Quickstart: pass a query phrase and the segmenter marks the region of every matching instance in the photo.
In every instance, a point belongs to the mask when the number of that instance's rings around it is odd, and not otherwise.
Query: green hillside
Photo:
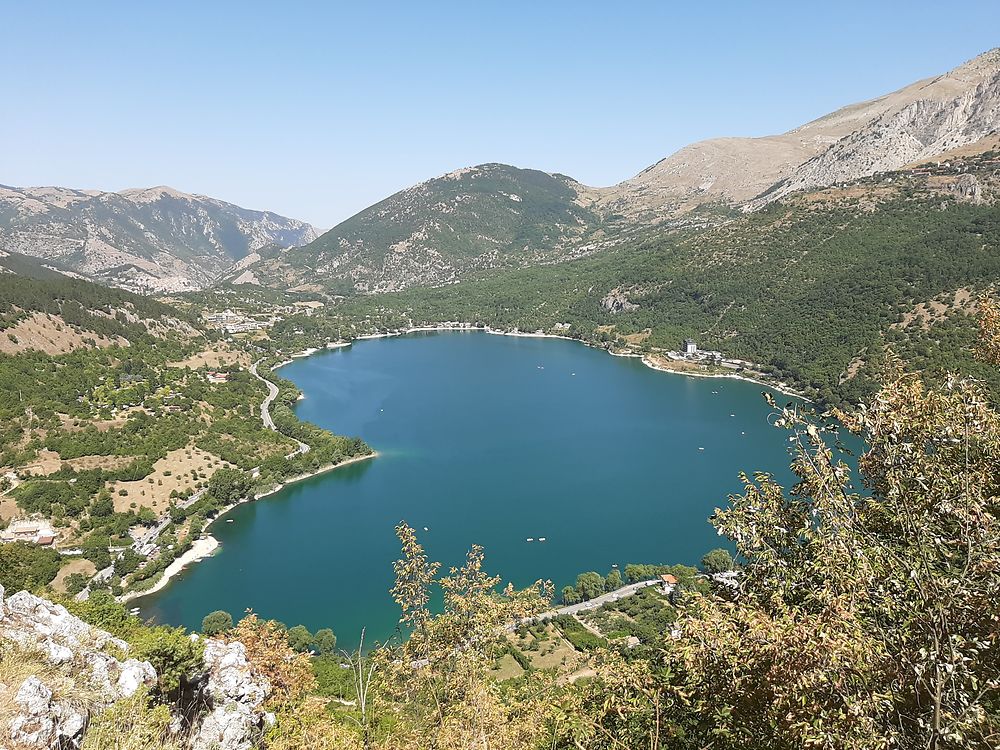
[[[343,222],[308,245],[288,251],[275,267],[292,283],[314,284],[335,291],[374,291],[401,288],[415,284],[445,283],[477,269],[534,263],[556,256],[598,229],[600,220],[582,193],[586,189],[565,176],[497,164],[487,164],[444,175],[395,194]]]
[[[7,587],[48,585],[62,566],[70,566],[72,578],[60,578],[56,590],[75,594],[96,571],[115,565],[109,577],[91,582],[91,588],[108,588],[116,594],[150,588],[176,557],[189,549],[208,522],[224,506],[269,489],[291,476],[312,472],[371,451],[361,440],[342,437],[297,420],[290,408],[299,394],[293,385],[261,369],[281,390],[270,408],[277,430],[264,429],[258,410],[267,387],[249,371],[251,355],[241,342],[226,342],[195,315],[159,301],[68,277],[15,254],[0,255],[0,529],[13,519],[31,516],[53,530],[58,548],[84,550],[81,558],[55,556],[26,578],[5,571]],[[159,529],[145,546],[133,545],[130,528]]]

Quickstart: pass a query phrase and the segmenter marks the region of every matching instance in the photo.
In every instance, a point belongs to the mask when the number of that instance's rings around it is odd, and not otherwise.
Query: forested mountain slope
[[[486,164],[456,171],[399,192],[343,222],[312,243],[270,260],[259,273],[271,285],[363,292],[391,291],[417,284],[432,285],[448,283],[471,272],[487,268],[535,264],[589,250],[586,245],[600,235],[601,219],[591,207],[594,199],[587,188],[566,177],[499,164]]]
[[[49,542],[59,549],[82,550],[82,556],[62,556],[51,549],[18,542],[0,544],[0,585],[39,587],[51,584],[60,592],[75,593],[85,586],[110,589],[114,594],[150,588],[173,560],[190,549],[210,518],[225,505],[270,488],[287,477],[317,470],[371,451],[361,440],[341,437],[299,421],[289,408],[299,394],[292,384],[270,377],[282,386],[269,411],[277,429],[264,429],[259,410],[268,388],[248,371],[255,358],[267,374],[267,350],[249,340],[227,341],[187,304],[185,308],[60,274],[29,258],[0,251],[0,531],[13,519],[28,519],[51,532]]]
[[[306,243],[317,235],[309,224],[268,212],[249,210],[205,196],[187,194],[165,187],[108,192],[51,187],[17,188],[0,185],[0,249],[34,256],[103,283],[140,292],[181,290],[205,286],[221,276],[233,263],[274,242],[286,247]]]

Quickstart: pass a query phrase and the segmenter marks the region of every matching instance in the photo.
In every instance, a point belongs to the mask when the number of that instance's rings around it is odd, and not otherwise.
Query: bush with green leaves
[[[210,637],[219,635],[232,629],[233,625],[233,619],[229,612],[221,610],[216,610],[205,616],[202,621],[202,633]]]

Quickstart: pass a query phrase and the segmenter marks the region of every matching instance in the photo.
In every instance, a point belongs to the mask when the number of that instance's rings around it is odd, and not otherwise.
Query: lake
[[[362,626],[369,638],[386,638],[394,631],[399,613],[390,596],[392,562],[400,555],[393,528],[402,519],[417,529],[431,559],[458,566],[471,543],[485,547],[487,569],[520,586],[550,578],[559,589],[588,569],[603,573],[630,562],[694,563],[721,541],[706,519],[740,487],[738,472],[768,471],[789,480],[787,434],[770,426],[761,386],[741,380],[696,378],[653,371],[635,358],[622,358],[567,340],[497,336],[481,332],[448,332],[369,340],[295,361],[278,371],[299,386],[306,397],[297,405],[298,416],[337,433],[362,437],[381,454],[376,458],[297,483],[264,500],[240,506],[210,528],[223,546],[216,556],[193,565],[163,590],[137,603],[144,616],[198,630],[206,613],[223,608],[237,618],[249,607],[262,616],[314,629],[332,627],[343,647],[356,646]]]

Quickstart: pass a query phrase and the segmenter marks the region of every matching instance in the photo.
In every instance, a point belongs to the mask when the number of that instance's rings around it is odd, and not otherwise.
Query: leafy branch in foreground
[[[438,563],[429,563],[413,530],[403,522],[396,530],[403,547],[403,558],[395,564],[398,581],[392,593],[404,612],[400,623],[414,627],[413,633],[398,650],[381,650],[379,692],[385,706],[392,706],[396,721],[384,747],[391,748],[418,747],[461,748],[481,745],[496,748],[519,748],[533,745],[545,726],[540,722],[523,721],[524,715],[543,716],[545,705],[537,691],[512,699],[507,690],[486,677],[498,653],[506,646],[509,629],[517,622],[543,610],[553,595],[551,583],[539,581],[525,590],[515,590],[510,584],[498,593],[499,579],[483,571],[483,548],[475,546],[469,551],[464,565],[437,579]],[[434,586],[439,587],[443,598],[442,612],[433,615],[429,608]]]

